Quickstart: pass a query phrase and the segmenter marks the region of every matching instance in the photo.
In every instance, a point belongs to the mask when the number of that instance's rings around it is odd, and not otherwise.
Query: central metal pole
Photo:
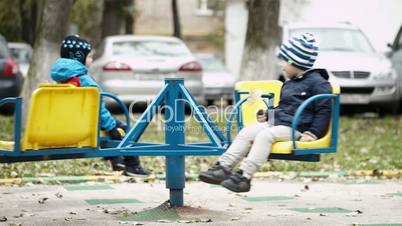
[[[169,144],[173,147],[185,143],[185,126],[184,119],[185,115],[184,102],[179,100],[183,98],[179,90],[179,84],[184,84],[183,79],[166,79],[165,82],[168,86],[168,92],[166,96],[164,111],[165,109],[165,143]],[[183,190],[185,186],[185,156],[166,156],[166,186],[170,191],[170,204],[174,207],[183,207]]]

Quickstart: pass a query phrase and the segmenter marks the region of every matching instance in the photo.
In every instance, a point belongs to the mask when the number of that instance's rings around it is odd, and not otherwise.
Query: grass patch
[[[402,142],[400,142],[402,126],[402,117],[395,118],[391,117],[379,118],[341,117],[340,124],[340,130],[338,146],[338,152],[333,154],[328,154],[322,155],[322,159],[320,163],[308,163],[277,160],[270,161],[263,165],[261,171],[336,171],[359,170],[367,170],[382,169],[387,170],[402,169]],[[111,172],[111,168],[108,161],[102,161],[99,159],[78,159],[76,160],[64,160],[24,163],[0,164],[0,178],[17,177],[27,177],[48,175],[52,176],[63,175],[70,175],[79,176],[93,174],[102,174]],[[187,175],[196,174],[201,170],[206,170],[217,158],[216,156],[208,157],[191,157],[186,157],[186,171]],[[141,141],[147,142],[164,143],[164,126],[162,122],[153,121],[141,138]],[[193,117],[186,124],[186,142],[191,143],[208,141],[209,140]],[[141,161],[145,167],[157,174],[161,174],[165,172],[165,161],[164,157],[141,157]],[[13,140],[13,121],[12,117],[8,117],[0,116],[0,140]],[[225,131],[225,122],[219,122],[218,126]],[[139,114],[134,116],[138,118]]]

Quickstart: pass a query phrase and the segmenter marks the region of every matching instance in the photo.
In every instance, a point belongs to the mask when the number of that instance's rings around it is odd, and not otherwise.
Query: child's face
[[[290,79],[298,75],[303,72],[302,70],[297,68],[293,66],[287,62],[283,60],[280,60],[279,65],[280,63],[281,68],[284,73],[285,76],[289,79]]]
[[[90,54],[86,57],[85,64],[88,68],[89,67],[91,66],[93,61],[92,54]]]

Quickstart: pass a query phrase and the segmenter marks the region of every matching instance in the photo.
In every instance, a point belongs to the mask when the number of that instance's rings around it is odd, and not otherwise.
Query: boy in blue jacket
[[[92,57],[87,55],[91,52],[91,46],[87,41],[76,36],[71,35],[66,37],[62,42],[60,49],[60,54],[61,58],[57,59],[51,68],[51,76],[53,80],[59,83],[68,83],[83,87],[96,87],[102,93],[102,89],[88,73],[88,68],[92,63]],[[149,174],[146,172],[140,164],[139,157],[127,157],[123,158],[119,157],[115,157],[111,159],[113,169],[125,169],[124,174],[128,176],[145,176]],[[101,129],[107,131],[112,140],[121,140],[122,136],[117,129],[118,128],[125,129],[125,125],[118,120],[115,120],[111,114],[107,109],[103,101],[101,101],[101,121]]]
[[[275,110],[274,119],[269,119],[273,125],[272,127],[265,121],[252,125],[242,129],[226,152],[220,157],[217,163],[207,171],[200,173],[199,179],[207,183],[219,184],[228,189],[235,192],[249,192],[251,185],[251,178],[261,165],[266,162],[273,143],[280,141],[291,141],[291,124],[296,111],[303,101],[314,95],[331,93],[331,87],[328,81],[328,74],[325,69],[312,69],[318,54],[318,48],[312,34],[307,33],[302,35],[293,37],[281,45],[279,54],[280,64],[284,73],[288,79],[283,85],[281,92],[280,101],[278,106]],[[297,137],[300,141],[307,142],[317,140],[325,135],[329,122],[331,111],[331,104],[330,100],[316,101],[306,108],[305,112],[302,115],[298,126]],[[235,174],[230,173],[237,163],[244,158],[239,169]]]

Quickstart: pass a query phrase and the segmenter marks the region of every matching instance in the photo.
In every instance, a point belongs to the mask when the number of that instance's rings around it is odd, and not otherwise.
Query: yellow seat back
[[[239,82],[236,86],[236,91],[245,90],[260,90],[266,93],[274,93],[275,95],[274,104],[275,108],[279,103],[280,95],[280,88],[282,87],[282,83],[279,81],[271,81],[247,81]],[[311,142],[304,142],[296,141],[298,149],[326,148],[330,147],[331,143],[332,120],[330,123],[327,133],[321,138],[315,141]],[[242,114],[244,126],[246,126],[257,122],[256,116],[256,112],[260,109],[266,109],[265,105],[261,100],[261,103],[255,104],[250,107],[252,109],[248,109],[249,107],[246,102],[243,105],[242,110]],[[286,141],[282,142],[277,142],[272,145],[271,153],[280,154],[291,154],[293,150],[293,146],[292,141]],[[338,86],[332,85],[332,94],[340,94],[340,87]],[[240,98],[245,98],[246,94],[242,97]],[[280,83],[279,92],[278,87]]]
[[[264,80],[262,81],[241,81],[236,83],[235,88],[236,91],[248,91],[256,93],[274,93],[274,107],[278,106],[280,98],[280,94],[283,83],[277,80]],[[251,125],[257,122],[256,114],[259,109],[267,110],[266,104],[261,100],[251,105],[246,102],[241,107],[243,126]],[[239,96],[241,100],[250,94],[243,94]]]
[[[71,85],[61,84],[47,84],[41,86],[33,92],[31,99],[31,103],[28,115],[26,128],[23,140],[22,149],[27,150],[31,149],[35,150],[51,148],[84,147],[97,147],[99,109],[100,95],[96,87],[75,87]]]

